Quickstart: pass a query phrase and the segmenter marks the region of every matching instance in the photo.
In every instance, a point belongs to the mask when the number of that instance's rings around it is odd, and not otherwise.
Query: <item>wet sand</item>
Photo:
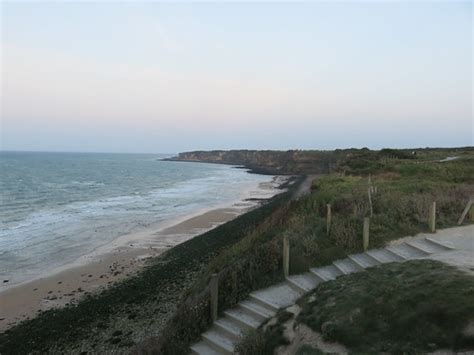
[[[157,232],[148,231],[125,236],[130,241],[130,245],[118,247],[104,254],[92,255],[83,258],[79,265],[73,266],[36,280],[20,284],[4,290],[0,294],[0,331],[3,331],[23,320],[34,317],[38,312],[72,303],[78,302],[84,295],[102,290],[108,286],[127,277],[134,275],[144,266],[149,258],[156,256],[172,247],[221,224],[231,220],[251,208],[233,207],[212,210],[188,219]]]

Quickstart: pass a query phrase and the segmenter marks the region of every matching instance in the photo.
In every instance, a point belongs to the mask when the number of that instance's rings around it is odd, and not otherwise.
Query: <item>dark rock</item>
[[[101,322],[100,321],[97,325],[97,328],[102,329],[107,329],[107,325],[105,323]]]

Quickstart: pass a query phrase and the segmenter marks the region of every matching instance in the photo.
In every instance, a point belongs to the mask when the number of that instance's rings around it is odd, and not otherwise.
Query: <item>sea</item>
[[[176,218],[195,214],[203,210],[232,205],[248,197],[248,192],[257,189],[262,184],[272,182],[273,176],[252,174],[243,169],[226,165],[186,162],[161,161],[169,155],[153,154],[60,153],[0,151],[0,287],[4,279],[11,284],[33,279],[51,270],[67,265],[122,236],[150,228],[157,228]]]

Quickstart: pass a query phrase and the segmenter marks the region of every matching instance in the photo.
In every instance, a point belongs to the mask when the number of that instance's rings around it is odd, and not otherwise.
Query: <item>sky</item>
[[[0,148],[4,150],[107,152],[174,152],[202,149],[325,149],[360,147],[379,149],[385,147],[474,146],[472,71],[473,30],[471,1],[325,2],[98,2],[1,2],[1,101]]]

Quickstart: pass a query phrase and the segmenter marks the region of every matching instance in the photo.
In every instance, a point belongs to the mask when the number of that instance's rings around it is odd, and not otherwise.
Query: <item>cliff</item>
[[[269,150],[233,150],[195,151],[179,153],[177,157],[164,160],[217,163],[243,166],[255,173],[281,175],[294,175],[325,174],[336,171],[350,174],[369,175],[385,169],[393,162],[408,160],[431,161],[453,155],[459,156],[465,154],[470,154],[474,149],[473,147],[461,147],[457,148],[430,148],[370,150],[366,148],[358,149],[337,149],[332,151],[302,150],[275,151]]]
[[[243,166],[256,173],[273,174],[320,174],[327,173],[335,169],[341,159],[348,154],[340,153],[343,151],[303,151],[299,150],[279,151],[235,150],[225,151],[219,150],[217,151],[196,151],[179,153],[179,156],[166,160],[217,163]]]

